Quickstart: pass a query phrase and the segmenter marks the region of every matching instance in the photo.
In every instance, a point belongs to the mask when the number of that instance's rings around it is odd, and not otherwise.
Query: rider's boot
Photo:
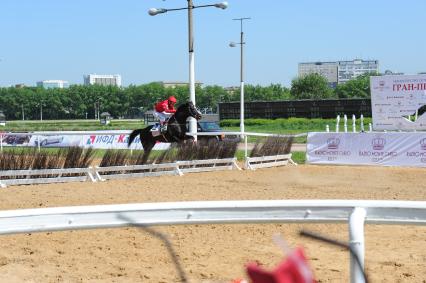
[[[153,127],[152,126],[151,131],[158,131],[159,130],[161,126],[160,127],[160,123],[155,123]]]

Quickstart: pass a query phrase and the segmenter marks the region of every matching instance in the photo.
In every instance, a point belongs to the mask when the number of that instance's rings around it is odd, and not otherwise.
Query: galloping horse
[[[149,153],[157,142],[161,142],[170,143],[175,142],[180,143],[188,139],[195,139],[191,136],[186,135],[187,129],[186,125],[186,121],[188,117],[192,117],[198,120],[201,119],[201,114],[196,108],[192,102],[188,102],[179,106],[175,114],[168,120],[166,133],[154,137],[151,130],[153,127],[153,125],[147,127],[143,129],[138,129],[131,132],[128,142],[128,147],[133,142],[137,135],[140,135],[140,139],[147,159]]]

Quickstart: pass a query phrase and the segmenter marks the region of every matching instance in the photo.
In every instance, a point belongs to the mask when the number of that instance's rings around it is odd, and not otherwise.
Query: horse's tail
[[[129,137],[128,142],[128,146],[129,148],[131,144],[137,136],[138,135],[142,133],[143,129],[138,129],[133,131],[132,131]]]

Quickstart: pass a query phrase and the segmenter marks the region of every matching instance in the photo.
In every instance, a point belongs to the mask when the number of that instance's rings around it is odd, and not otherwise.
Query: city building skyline
[[[65,88],[69,87],[69,82],[64,80],[45,80],[36,82],[36,87],[42,87],[47,89],[52,88]]]
[[[177,81],[161,81],[159,82],[163,87],[168,88],[173,88],[181,86],[188,86],[189,82]],[[200,82],[195,82],[195,85],[198,87],[200,87],[204,84]]]
[[[326,78],[329,86],[333,88],[337,86],[338,82],[338,62],[305,62],[303,63],[299,63],[298,70],[298,76],[301,77],[314,73],[319,74]]]
[[[361,75],[370,73],[379,74],[379,60],[369,60],[355,59],[351,61],[338,61],[338,84],[344,83]]]
[[[122,82],[121,75],[116,74],[112,75],[111,75],[88,74],[83,76],[84,80],[84,85],[93,85],[98,84],[96,85],[111,86],[109,85],[121,87],[122,86]]]
[[[298,64],[298,76],[302,77],[309,74],[316,73],[321,75],[326,78],[328,83],[330,87],[335,88],[339,84],[344,83],[361,75],[371,73],[379,74],[379,60],[371,60],[355,59],[353,60],[332,61],[322,62],[304,62]]]

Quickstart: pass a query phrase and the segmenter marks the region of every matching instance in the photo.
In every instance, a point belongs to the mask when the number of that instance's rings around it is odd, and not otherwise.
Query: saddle
[[[152,128],[151,130],[152,134],[154,137],[160,135],[165,134],[167,132],[167,128],[168,120],[167,120],[163,123],[165,124],[161,124],[157,122]]]

